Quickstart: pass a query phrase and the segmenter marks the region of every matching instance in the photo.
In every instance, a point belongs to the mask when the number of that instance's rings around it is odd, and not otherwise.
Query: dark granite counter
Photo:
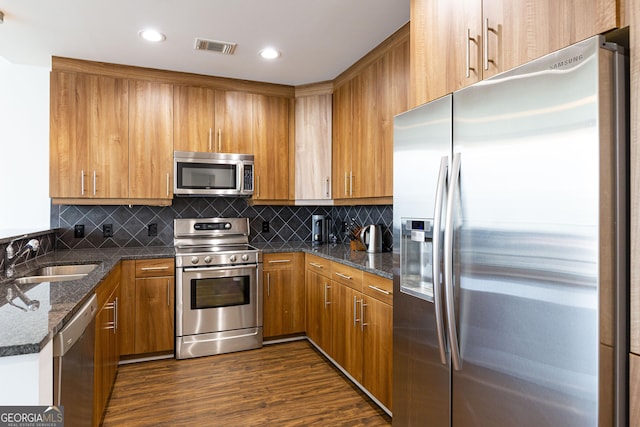
[[[44,282],[32,284],[15,285],[13,279],[0,280],[0,357],[39,352],[72,317],[92,294],[100,282],[119,260],[167,257],[175,256],[173,248],[157,247],[140,247],[142,248],[76,250],[51,252],[27,262],[16,269],[16,277],[24,276],[33,270],[40,267],[61,264],[76,264],[95,263],[99,266],[82,279],[63,282]],[[16,286],[30,298],[40,302],[40,307],[34,311],[24,311],[9,304],[7,298],[8,288]],[[17,306],[25,307],[18,297],[13,299]]]
[[[389,279],[393,279],[393,271],[392,252],[387,252],[372,254],[362,251],[353,251],[348,244],[327,244],[315,246],[307,242],[283,242],[285,243],[252,244],[263,250],[264,253],[289,252],[293,252],[300,251],[312,254],[366,271]]]
[[[136,248],[71,250],[53,251],[27,262],[16,268],[16,277],[24,276],[39,267],[62,264],[77,264],[96,263],[98,267],[82,279],[63,282],[46,282],[24,285],[15,285],[12,278],[0,281],[0,357],[39,352],[72,317],[92,294],[113,267],[121,260],[174,257],[174,247],[141,247]],[[304,241],[272,244],[253,244],[267,253],[299,251],[309,253],[348,265],[388,278],[392,278],[392,256],[390,252],[375,254],[351,250],[348,244],[329,244],[314,246]],[[7,303],[8,288],[16,286],[30,298],[40,302],[40,308],[34,311],[24,311]],[[20,306],[25,306],[18,298],[14,298],[14,303]]]

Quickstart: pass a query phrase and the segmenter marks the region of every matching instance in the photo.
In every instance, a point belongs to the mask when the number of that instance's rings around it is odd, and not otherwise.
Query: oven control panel
[[[261,251],[251,251],[243,253],[212,253],[202,254],[180,255],[176,256],[176,267],[196,267],[219,266],[254,264],[262,262],[262,255]]]

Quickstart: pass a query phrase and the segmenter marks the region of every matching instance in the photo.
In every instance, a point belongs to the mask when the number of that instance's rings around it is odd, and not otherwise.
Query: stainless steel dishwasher
[[[64,422],[67,427],[91,425],[93,416],[94,372],[95,319],[98,308],[95,293],[82,307],[69,322],[54,338],[53,344],[54,364],[54,405],[64,406]]]

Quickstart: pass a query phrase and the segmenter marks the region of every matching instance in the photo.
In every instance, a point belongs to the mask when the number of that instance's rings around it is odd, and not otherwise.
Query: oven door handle
[[[216,271],[220,271],[239,268],[249,268],[256,269],[258,264],[239,264],[241,265],[232,264],[230,265],[223,266],[217,267],[200,267],[182,268],[182,272],[201,272]],[[177,269],[180,270],[180,268]]]

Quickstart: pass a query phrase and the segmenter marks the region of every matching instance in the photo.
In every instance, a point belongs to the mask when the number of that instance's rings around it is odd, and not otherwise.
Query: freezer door
[[[607,213],[600,208],[615,191],[609,179],[611,147],[600,143],[600,134],[607,129],[601,109],[610,102],[598,70],[608,68],[598,39],[591,39],[508,73],[455,93],[453,103],[454,153],[460,153],[459,187],[448,190],[456,192],[453,240],[453,268],[458,334],[461,356],[460,371],[453,371],[453,426],[598,426],[599,406],[599,288],[612,281],[601,262],[600,247],[611,240],[607,233]]]
[[[438,250],[438,241],[442,236],[442,228],[434,216],[439,177],[446,174],[451,147],[451,97],[450,95],[396,117],[394,124],[394,245],[394,319],[393,424],[400,426],[450,426],[450,366],[443,331],[439,333],[435,301],[440,308],[439,288],[433,289],[433,254],[436,246],[436,259],[441,260],[442,250]],[[442,180],[440,187],[442,197],[446,181]],[[438,277],[437,285],[442,285]]]

